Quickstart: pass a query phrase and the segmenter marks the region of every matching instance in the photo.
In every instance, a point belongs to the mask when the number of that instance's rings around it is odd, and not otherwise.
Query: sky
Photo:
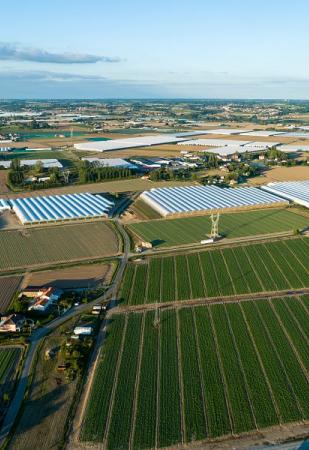
[[[44,1],[40,0],[11,0],[1,3],[0,52],[0,99],[12,98],[238,98],[309,99],[309,60],[308,56],[309,40],[309,0],[303,0],[186,0],[64,0]]]

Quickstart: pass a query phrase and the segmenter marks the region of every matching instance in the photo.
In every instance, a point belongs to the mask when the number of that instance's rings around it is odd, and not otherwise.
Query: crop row
[[[16,348],[12,348],[8,349],[1,349],[0,352],[0,383],[3,383],[5,379],[10,368],[12,367],[16,360],[20,352],[20,350]]]
[[[263,244],[257,244],[191,254],[158,258],[150,258],[148,263],[132,263],[128,266],[121,293],[121,298],[128,304],[136,304],[160,302],[219,296],[227,296],[241,294],[293,289],[309,287],[309,263],[308,238],[302,238]],[[136,274],[132,276],[133,270]]]
[[[131,313],[127,318],[127,327],[121,314],[112,321],[95,376],[80,437],[84,441],[104,442],[103,448],[127,449],[130,441],[134,449],[156,448],[243,432],[287,422],[309,419],[309,387],[305,372],[308,361],[308,320],[305,302],[301,299],[282,298],[269,301],[246,302],[235,304],[204,306],[157,312]],[[121,352],[121,341],[125,345]]]
[[[0,246],[1,250],[0,259],[0,270],[5,270],[20,267],[25,267],[38,264],[45,264],[49,262],[58,262],[106,256],[112,255],[118,253],[118,243],[117,238],[112,228],[105,222],[97,222],[93,223],[85,223],[60,226],[52,226],[44,228],[35,228],[23,233],[19,231],[0,231]]]

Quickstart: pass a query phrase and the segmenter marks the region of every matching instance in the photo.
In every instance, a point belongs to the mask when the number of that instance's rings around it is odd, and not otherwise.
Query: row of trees
[[[132,170],[125,168],[109,167],[99,166],[94,163],[91,163],[87,161],[82,161],[79,166],[78,172],[79,182],[81,183],[98,182],[113,179],[130,178],[133,174]]]
[[[192,175],[191,171],[187,169],[183,169],[173,170],[166,168],[161,168],[151,172],[149,176],[150,180],[154,181],[167,180],[185,180],[189,179],[193,176]]]

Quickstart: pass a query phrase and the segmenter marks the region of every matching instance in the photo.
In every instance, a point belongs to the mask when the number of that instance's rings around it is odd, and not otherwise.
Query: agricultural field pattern
[[[14,276],[10,277],[1,277],[0,280],[0,314],[2,311],[2,313],[6,311],[9,307],[12,299],[22,280],[22,277],[18,276]]]
[[[303,211],[303,216],[297,209],[264,209],[248,212],[244,212],[225,214],[220,215],[220,235],[229,239],[253,235],[259,235],[291,231],[309,227],[309,214]],[[128,229],[141,240],[151,242],[155,247],[173,246],[192,243],[198,243],[210,233],[211,225],[210,216],[205,216],[190,217],[166,220],[155,220],[137,223],[129,226]]]
[[[79,438],[81,442],[103,443],[108,450],[130,448],[139,449],[163,447],[228,436],[288,422],[300,422],[309,418],[308,351],[309,325],[309,296],[274,299],[166,310],[114,315],[111,320],[106,340],[101,352]]]
[[[9,371],[16,361],[20,354],[20,349],[18,348],[0,348],[0,384],[4,383],[5,380]]]
[[[61,225],[52,227],[40,228],[26,229],[22,231],[5,231],[0,233],[0,246],[1,250],[0,259],[0,271],[23,267],[32,266],[43,264],[65,262],[109,256],[114,255],[118,253],[118,242],[116,234],[111,227],[105,221],[99,222],[69,225]]]
[[[210,297],[220,297],[263,292],[270,292],[309,287],[309,238],[296,238],[263,244],[246,245],[235,247],[198,252],[186,255],[159,257],[153,257],[141,262],[130,263],[126,271],[119,299],[124,303],[130,305],[136,305],[146,303],[169,302]]]

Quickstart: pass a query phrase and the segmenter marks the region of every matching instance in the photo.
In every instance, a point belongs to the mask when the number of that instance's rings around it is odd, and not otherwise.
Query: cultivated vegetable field
[[[10,370],[14,365],[16,361],[20,354],[20,349],[16,348],[2,348],[4,349],[0,349],[0,384],[3,384],[6,380],[8,374]]]
[[[300,214],[297,209],[265,209],[254,211],[222,214],[220,217],[219,227],[219,231],[222,236],[229,238],[234,238],[255,235],[260,235],[292,231],[292,230],[305,228],[309,226],[309,216],[304,213]],[[211,223],[209,216],[198,216],[194,217],[179,218],[167,220],[165,219],[142,222],[130,225],[128,228],[133,234],[143,241],[147,241],[152,242],[154,246],[175,246],[183,244],[198,243],[210,233]]]
[[[9,231],[0,231],[0,271],[8,270],[51,263],[57,263],[115,255],[118,251],[118,241],[114,231],[105,221],[100,222],[71,224],[38,228]]]
[[[308,297],[290,297],[274,299],[166,310],[157,313],[152,311],[113,316],[101,354],[84,417],[80,437],[82,442],[102,442],[102,448],[135,449],[157,448],[246,432],[288,422],[299,422],[309,419],[308,347],[309,330],[308,323]]]
[[[120,293],[120,297],[124,303],[131,305],[148,303],[178,301],[191,299],[263,292],[269,292],[309,287],[309,238],[297,238],[269,243],[241,246],[232,248],[218,249],[184,255],[163,257],[154,257],[142,262],[130,263],[126,272]]]
[[[22,277],[18,276],[13,276],[11,277],[1,277],[0,280],[0,313],[3,313],[9,308],[12,298],[17,290],[22,280]]]

